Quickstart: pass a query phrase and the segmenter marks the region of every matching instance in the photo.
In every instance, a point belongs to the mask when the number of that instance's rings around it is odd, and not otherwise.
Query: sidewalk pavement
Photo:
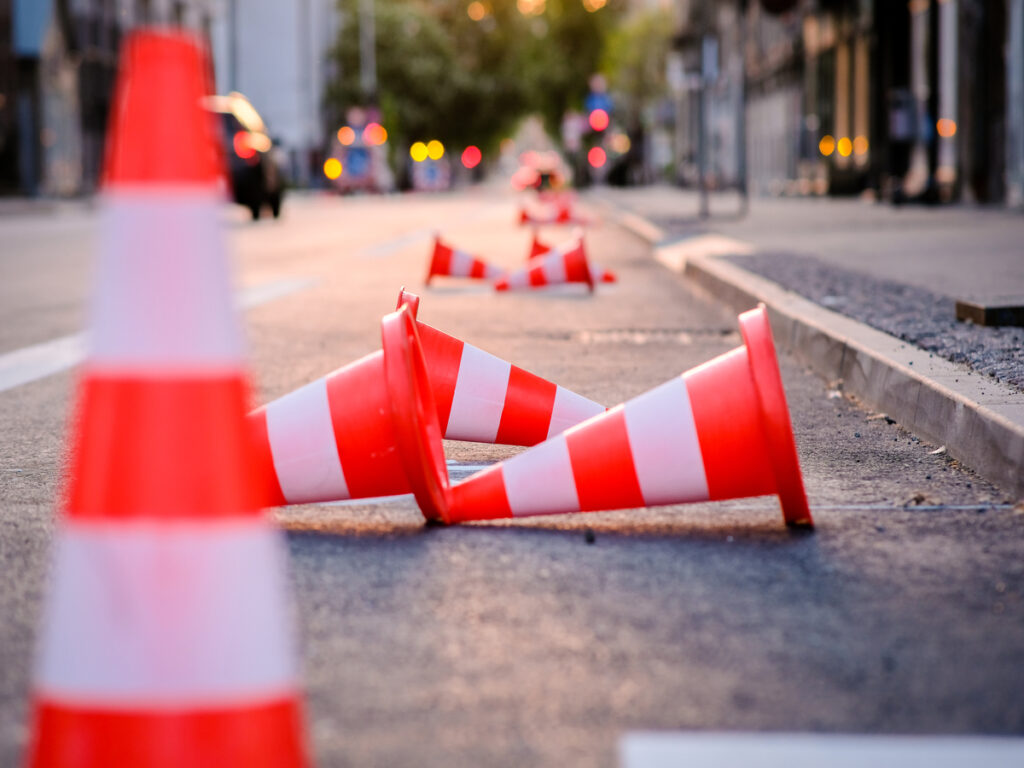
[[[1024,491],[1024,329],[978,327],[955,321],[954,299],[1024,301],[1024,218],[1012,212],[964,207],[900,208],[857,200],[753,198],[748,216],[738,217],[739,199],[731,193],[713,195],[709,220],[697,219],[698,197],[694,192],[664,186],[634,189],[602,189],[592,192],[622,223],[658,247],[655,257],[685,274],[717,296],[742,309],[762,300],[769,305],[779,343],[848,393],[899,420],[908,429],[946,446],[952,455],[1020,496]]]

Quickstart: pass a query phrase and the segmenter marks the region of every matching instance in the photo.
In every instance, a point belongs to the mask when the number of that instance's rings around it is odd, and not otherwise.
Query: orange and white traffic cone
[[[131,35],[124,46],[115,94],[104,178],[97,292],[93,300],[91,348],[78,382],[77,417],[71,424],[70,467],[61,501],[52,555],[54,562],[34,677],[32,735],[26,763],[33,768],[89,768],[119,765],[147,768],[238,766],[289,768],[306,764],[295,648],[291,638],[283,540],[260,509],[244,413],[248,389],[219,221],[223,173],[209,116],[201,110],[200,98],[209,92],[208,60],[196,41],[180,33],[143,31]]]
[[[249,422],[261,465],[269,467],[268,504],[277,505],[332,501],[413,493],[426,518],[438,518],[447,502],[448,477],[437,413],[412,311],[404,306],[382,320],[382,350],[375,352],[268,404],[250,414]]]
[[[571,203],[563,201],[551,207],[547,207],[541,211],[529,210],[524,206],[520,206],[518,224],[523,225],[572,225],[587,226],[593,223],[589,218],[574,214]]]
[[[812,526],[766,311],[763,306],[739,316],[744,345],[510,459],[494,465],[452,488],[452,506],[444,520],[450,522],[639,507],[774,494],[779,496],[786,524]]]
[[[493,279],[505,274],[503,270],[463,250],[455,249],[441,242],[440,235],[435,235],[433,252],[425,281],[428,285],[435,276],[445,276],[481,279]]]
[[[547,245],[540,240],[537,227],[533,230],[528,261],[538,256],[546,254],[552,250],[552,246]],[[617,275],[612,271],[604,268],[590,260],[590,268],[596,280],[600,282],[609,283],[613,283],[617,282]],[[583,247],[583,239],[582,230],[578,234],[574,235],[574,243],[561,246],[564,248],[571,248],[577,239]]]
[[[445,439],[516,445],[535,445],[571,427],[607,409],[599,404],[421,322],[417,321],[428,376]],[[403,290],[399,294],[398,306],[418,307],[419,297]]]
[[[533,258],[521,269],[510,273],[497,279],[493,284],[496,291],[525,288],[534,288],[567,283],[585,283],[590,291],[594,291],[594,274],[588,262],[581,239],[568,246],[554,248],[542,255]]]

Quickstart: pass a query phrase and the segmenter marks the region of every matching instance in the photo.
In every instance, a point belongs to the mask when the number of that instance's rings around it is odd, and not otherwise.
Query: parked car
[[[258,219],[264,206],[268,206],[275,219],[280,215],[285,183],[285,175],[280,157],[280,148],[269,136],[262,118],[244,95],[234,92],[227,95],[210,96],[206,102],[207,109],[219,119],[224,151],[227,160],[230,182],[234,201],[249,208],[254,220]]]

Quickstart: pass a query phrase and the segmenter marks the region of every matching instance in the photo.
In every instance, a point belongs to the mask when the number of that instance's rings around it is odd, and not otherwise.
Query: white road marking
[[[619,755],[622,768],[751,768],[866,768],[961,768],[965,766],[985,766],[989,768],[1016,768],[1024,764],[1024,739],[1008,737],[958,736],[889,736],[829,734],[755,733],[675,733],[637,732],[628,734],[620,740]]]
[[[75,366],[82,362],[88,349],[86,333],[82,332],[65,336],[0,355],[0,392],[41,379]],[[305,289],[313,285],[315,281],[307,278],[291,278],[254,285],[242,290],[238,295],[236,305],[241,309],[249,309]]]

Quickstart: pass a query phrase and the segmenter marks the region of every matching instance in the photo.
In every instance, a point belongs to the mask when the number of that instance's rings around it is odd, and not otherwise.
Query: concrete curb
[[[741,312],[763,302],[767,305],[777,345],[830,381],[842,381],[842,389],[888,415],[915,434],[946,448],[949,454],[1018,497],[1024,497],[1024,394],[847,317],[824,308],[736,264],[714,258],[726,254],[730,240],[708,234],[660,246],[619,216],[618,222],[656,246],[655,257],[660,262],[681,273],[710,294]],[[729,256],[752,252],[751,244],[741,243]]]

